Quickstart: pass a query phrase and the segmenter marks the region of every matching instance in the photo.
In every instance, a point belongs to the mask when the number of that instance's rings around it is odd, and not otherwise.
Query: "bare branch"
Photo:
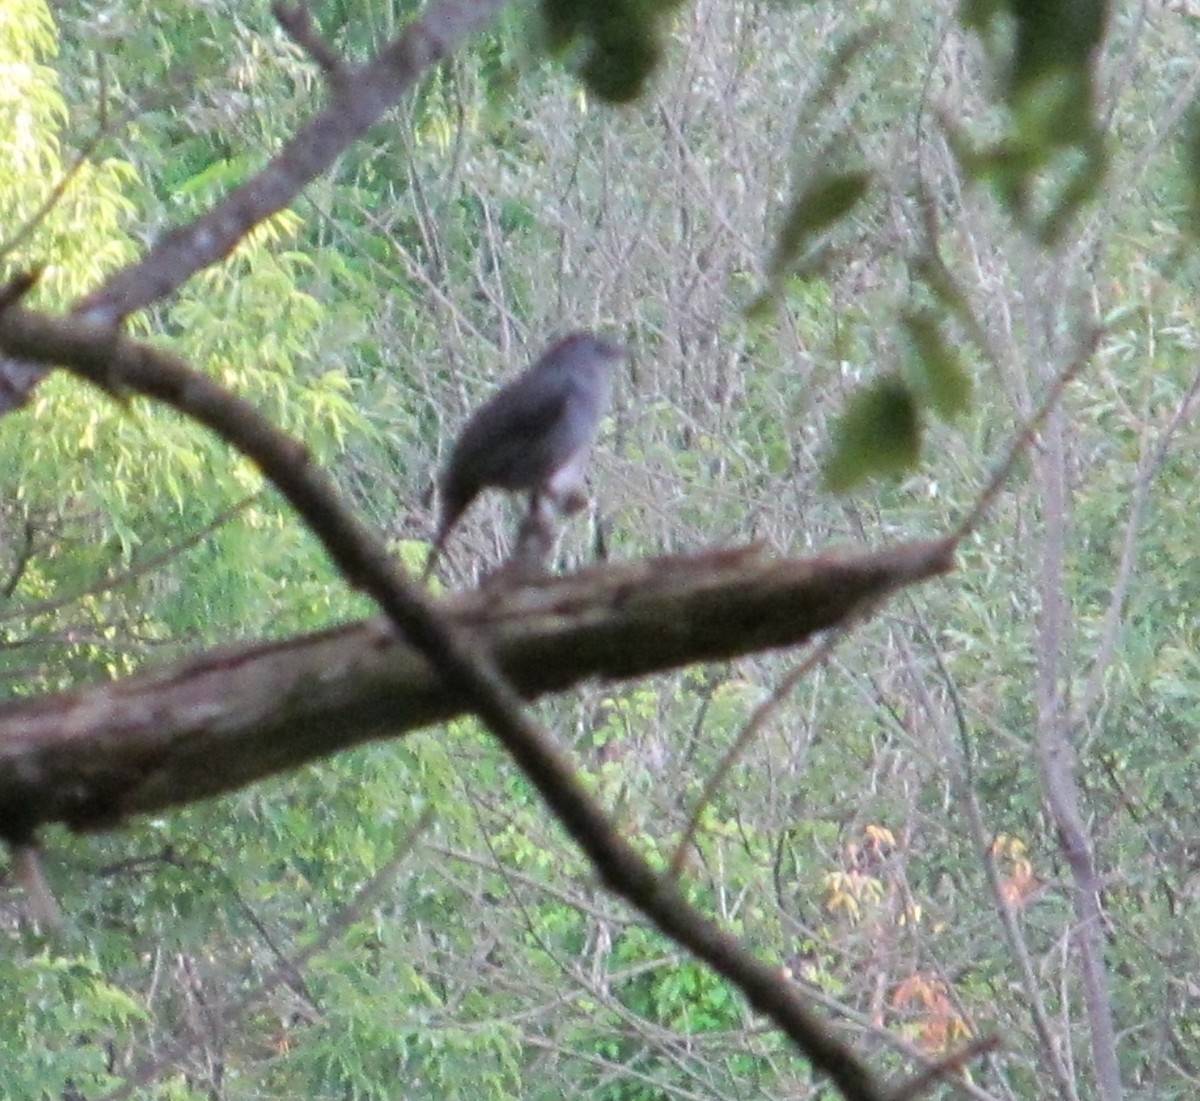
[[[489,23],[503,7],[503,0],[437,0],[370,61],[346,74],[328,106],[301,127],[266,167],[194,221],[165,233],[138,264],[121,270],[76,306],[76,311],[91,320],[113,324],[174,292],[191,275],[226,256],[252,228],[290,205],[308,183],[332,166],[338,157],[385,115],[428,69],[448,56],[467,37]]]
[[[291,959],[282,960],[254,989],[225,1007],[218,1007],[218,1019],[227,1027],[245,1017],[248,1012],[262,1004],[271,993],[281,987],[290,985],[302,969],[349,929],[376,900],[383,889],[395,879],[432,821],[432,815],[427,809],[398,843],[391,857],[356,891],[354,896],[326,925],[321,933]],[[101,1097],[98,1101],[124,1101],[141,1087],[147,1085],[175,1066],[195,1043],[191,1036],[187,1036],[133,1069],[121,1086]]]
[[[35,844],[14,844],[11,849],[16,878],[21,884],[29,901],[30,910],[34,918],[45,932],[61,930],[64,924],[61,910],[45,877],[41,862],[41,849]]]
[[[0,594],[6,599],[11,598],[22,578],[33,554],[35,528],[31,520],[26,519],[22,525],[22,542],[14,557],[14,561],[8,577],[0,586]]]
[[[918,614],[915,622],[929,649],[945,688],[954,722],[962,772],[960,791],[963,797],[962,804],[976,849],[980,857],[997,915],[1020,975],[1021,987],[1039,1043],[1038,1051],[1053,1080],[1059,1096],[1070,1101],[1079,1101],[1074,1080],[1065,1063],[1051,1024],[1050,1014],[1041,995],[1036,968],[1015,911],[1005,900],[992,847],[993,838],[985,819],[976,776],[976,753],[964,702],[933,631],[923,616]],[[920,686],[921,702],[929,716],[939,713],[927,691]],[[921,685],[919,678],[913,678],[914,685]]]
[[[1120,559],[1096,649],[1080,700],[1071,719],[1072,728],[1084,724],[1103,691],[1104,680],[1114,657],[1121,628],[1124,621],[1125,603],[1135,573],[1143,518],[1153,484],[1166,460],[1180,428],[1191,419],[1200,396],[1200,370],[1196,371],[1187,390],[1154,443],[1142,457],[1135,472]]]
[[[323,72],[332,89],[339,93],[345,93],[348,76],[344,62],[327,42],[323,40],[317,32],[309,12],[303,6],[286,4],[279,0],[272,4],[272,12],[283,29]]]
[[[42,202],[11,237],[0,245],[0,261],[4,261],[34,234],[62,199],[70,185],[90,159],[109,132],[107,117],[102,117],[97,131],[75,158],[69,167],[47,193]]]
[[[686,862],[692,841],[706,808],[712,801],[720,787],[740,759],[745,750],[803,678],[814,668],[826,659],[845,634],[840,630],[825,639],[797,666],[787,674],[765,700],[757,706],[706,782],[703,790],[695,805],[670,863],[670,873],[675,879],[680,876]]]
[[[331,84],[334,93],[329,104],[302,127],[261,171],[228,194],[223,200],[191,222],[166,232],[139,263],[121,269],[75,306],[74,313],[113,328],[131,314],[170,295],[197,272],[227,256],[254,227],[290,205],[308,183],[331,166],[344,151],[385,115],[428,69],[449,55],[466,37],[488,24],[504,5],[502,0],[437,0],[371,60]],[[0,415],[23,404],[52,363],[0,359]]]
[[[117,825],[127,817],[209,797],[378,737],[394,736],[465,713],[466,700],[437,676],[417,651],[396,639],[376,620],[277,642],[221,648],[121,680],[0,706],[0,833],[20,838],[46,822],[61,821],[78,828]],[[753,547],[601,567],[504,593],[469,592],[444,601],[444,613],[454,629],[488,652],[524,699],[563,690],[589,677],[630,678],[702,661],[726,660],[752,651],[794,644],[863,612],[896,587],[936,575],[949,567],[949,545],[938,542],[897,547],[876,554],[830,555],[810,560],[770,560]]]
[[[25,620],[74,604],[85,597],[112,591],[145,577],[204,541],[260,498],[256,492],[244,497],[221,512],[208,523],[160,552],[149,557],[126,570],[109,573],[90,584],[62,596],[23,604],[0,613],[0,624],[20,619]],[[0,588],[0,593],[10,597],[20,576],[14,570],[14,580]],[[26,547],[31,549],[33,525],[26,523]]]
[[[984,519],[1007,482],[1017,464],[1031,446],[1046,421],[1058,407],[1064,391],[1069,384],[1089,363],[1102,334],[1099,328],[1093,327],[1082,339],[1077,353],[1054,380],[1042,402],[1033,415],[1023,426],[1011,445],[1004,459],[966,517],[960,523],[954,535],[956,543],[972,533]]]
[[[942,1079],[961,1075],[967,1063],[981,1056],[998,1050],[1002,1046],[999,1036],[987,1035],[972,1041],[929,1065],[892,1094],[890,1101],[913,1101]]]
[[[1049,415],[1043,436],[1044,446],[1037,463],[1043,511],[1039,585],[1041,605],[1037,628],[1036,670],[1037,750],[1045,800],[1057,833],[1058,843],[1071,872],[1074,915],[1073,940],[1078,950],[1095,1077],[1096,1095],[1104,1101],[1121,1101],[1123,1090],[1117,1048],[1117,1033],[1109,988],[1094,841],[1080,800],[1077,751],[1071,740],[1066,690],[1071,619],[1064,580],[1069,499],[1063,410],[1057,408]]]

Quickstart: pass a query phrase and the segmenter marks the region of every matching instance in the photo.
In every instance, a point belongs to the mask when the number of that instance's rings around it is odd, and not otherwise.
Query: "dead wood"
[[[224,647],[117,681],[15,702],[0,707],[0,837],[23,842],[42,824],[59,821],[78,829],[113,827],[128,817],[213,796],[375,738],[389,737],[455,717],[466,710],[422,657],[376,619],[276,642]],[[627,678],[796,644],[867,611],[891,591],[952,569],[954,541],[942,539],[863,554],[830,554],[807,560],[770,558],[760,546],[608,565],[511,589],[484,589],[450,596],[439,603],[453,627],[493,654],[507,679],[529,700],[590,678]]]

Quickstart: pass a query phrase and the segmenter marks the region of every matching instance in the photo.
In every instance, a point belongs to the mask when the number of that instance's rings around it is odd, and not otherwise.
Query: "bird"
[[[531,517],[545,498],[565,512],[578,500],[586,458],[610,401],[613,369],[631,355],[625,346],[587,331],[576,331],[553,343],[526,371],[503,386],[466,421],[438,478],[440,509],[436,534],[422,577],[427,580],[452,531],[479,493],[488,488],[530,493]]]

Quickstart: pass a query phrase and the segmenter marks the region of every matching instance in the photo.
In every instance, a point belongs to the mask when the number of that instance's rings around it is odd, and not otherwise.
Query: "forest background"
[[[685,891],[832,1018],[870,1065],[897,1078],[984,1036],[1000,1044],[928,1090],[984,1098],[1193,1097],[1200,1082],[1200,956],[1197,714],[1195,453],[1189,422],[1198,386],[1195,140],[1189,112],[1200,80],[1200,13],[1185,2],[1117,7],[1087,71],[1096,85],[1066,139],[1052,121],[1072,115],[1071,90],[1016,103],[1003,66],[1005,4],[700,1],[661,13],[663,62],[637,99],[608,107],[573,74],[572,55],[549,61],[536,15],[517,6],[423,80],[413,97],[225,259],[134,319],[131,330],[197,365],[300,439],[407,564],[418,565],[430,534],[429,478],[469,409],[564,329],[595,326],[636,349],[592,463],[593,508],[568,526],[559,567],[760,540],[788,554],[938,535],[960,521],[1055,377],[1077,368],[1063,401],[945,580],[901,595],[852,633],[782,701],[772,696],[804,658],[788,651],[624,684],[596,683],[535,708],[632,843],[664,863],[720,758],[768,701],[767,719],[703,815],[682,881]],[[45,869],[66,928],[39,927],[12,866],[0,881],[0,1096],[7,1098],[605,1098],[830,1097],[834,1090],[735,993],[610,895],[503,752],[473,719],[354,750],[231,795],[92,835],[45,831]],[[184,416],[146,403],[120,403],[58,372],[0,425],[0,678],[10,699],[75,687],[238,639],[281,638],[370,613],[254,467]],[[263,3],[3,0],[0,16],[0,201],[7,273],[44,263],[33,305],[61,310],[261,167],[328,93],[319,70]],[[879,379],[918,378],[932,366],[974,380],[970,409],[955,419],[926,415],[920,468],[838,498],[821,481],[838,420]],[[401,0],[314,3],[316,27],[347,58],[368,57],[417,10]],[[487,500],[461,529],[443,574],[455,586],[501,558],[514,523],[506,502]],[[796,213],[824,187],[831,214],[798,233]]]

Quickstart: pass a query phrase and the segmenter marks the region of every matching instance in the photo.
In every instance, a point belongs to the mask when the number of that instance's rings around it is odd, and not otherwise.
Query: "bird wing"
[[[562,427],[567,423],[574,387],[549,379],[544,387],[505,387],[474,414],[462,431],[452,464],[460,472],[465,481],[479,486],[490,485],[508,489],[534,488],[569,456],[562,455]]]

